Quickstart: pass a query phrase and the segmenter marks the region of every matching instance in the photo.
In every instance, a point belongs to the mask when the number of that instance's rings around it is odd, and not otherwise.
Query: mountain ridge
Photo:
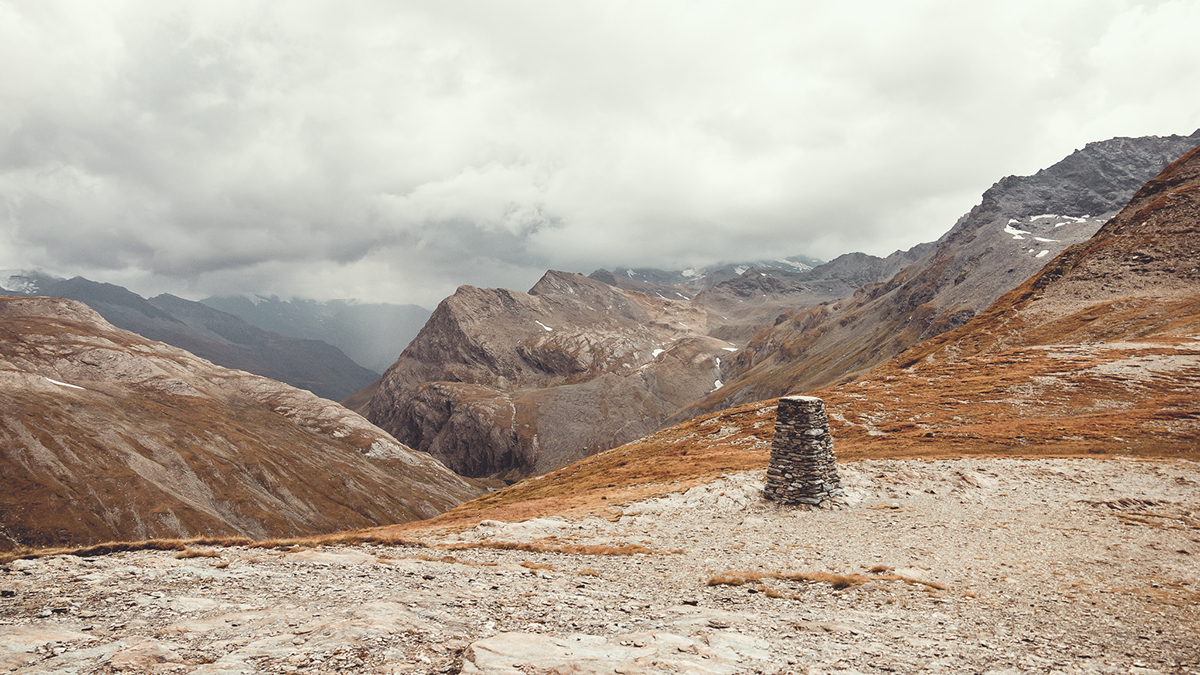
[[[284,301],[277,297],[214,296],[199,300],[202,304],[239,317],[259,328],[293,338],[319,340],[335,346],[361,366],[376,373],[382,373],[391,365],[432,314],[429,310],[414,304],[370,303],[347,300],[316,301],[296,298]]]
[[[1147,181],[1200,142],[1200,129],[1189,136],[1118,138],[1093,143],[1031,176],[1009,176],[985,191],[980,203],[955,223],[928,254],[883,283],[865,284],[844,301],[791,313],[750,340],[745,348],[725,363],[726,386],[671,417],[671,421],[749,401],[812,390],[839,381],[846,381],[929,337],[959,327],[1039,269],[1069,244],[1087,239]]]
[[[68,299],[0,297],[0,460],[5,488],[0,494],[0,547],[64,545],[153,538],[238,535],[259,538],[313,534],[429,517],[483,491],[482,486],[460,478],[426,455],[415,452],[354,413],[314,394],[244,372],[218,367],[187,352],[114,327],[85,304]]]
[[[360,366],[335,347],[322,341],[291,338],[257,328],[238,317],[170,294],[161,294],[148,300],[122,287],[78,277],[67,279],[27,273],[20,277],[10,277],[9,285],[20,286],[22,290],[9,291],[21,295],[38,294],[77,300],[87,304],[116,326],[189,351],[216,364],[250,372],[301,387],[331,400],[340,400],[369,385],[379,374]]]

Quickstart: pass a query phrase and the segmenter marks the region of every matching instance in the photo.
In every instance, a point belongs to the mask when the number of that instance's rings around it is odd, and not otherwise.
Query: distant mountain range
[[[268,297],[243,295],[212,297],[201,300],[202,304],[239,317],[256,327],[290,337],[324,341],[336,347],[360,365],[378,373],[385,371],[418,333],[431,314],[430,310],[413,304],[369,303],[346,300],[319,301],[302,299],[282,300],[276,296]]]
[[[738,277],[751,270],[768,275],[805,272],[825,262],[809,256],[797,255],[778,259],[731,263],[678,270],[667,270],[656,268],[633,268],[619,267],[610,272],[604,269],[597,270],[588,276],[624,288],[616,279],[627,279],[635,283],[642,283],[660,286],[683,286],[696,292],[708,289],[722,282]]]
[[[77,277],[68,280],[33,272],[9,274],[5,283],[7,294],[27,296],[40,295],[77,300],[86,304],[115,326],[181,348],[221,366],[242,370],[293,385],[334,401],[339,401],[370,384],[379,374],[354,362],[337,348],[319,340],[290,337],[258,328],[238,317],[196,302],[165,294],[146,299],[122,287]]]

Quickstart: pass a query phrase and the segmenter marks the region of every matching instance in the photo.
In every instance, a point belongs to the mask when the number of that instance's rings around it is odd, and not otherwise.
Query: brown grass
[[[20,559],[33,559],[61,555],[68,555],[82,557],[96,557],[115,553],[147,550],[184,551],[190,546],[216,546],[220,547],[243,546],[253,546],[255,541],[245,538],[221,537],[223,538],[159,539],[124,542],[108,542],[92,545],[76,547],[61,547],[34,549],[26,548],[0,553],[0,564]]]
[[[828,583],[834,588],[839,590],[862,585],[871,579],[858,574],[841,575],[821,572],[774,573],[768,572],[734,572],[730,571],[713,576],[705,584],[709,586],[725,585],[740,586],[749,583],[760,583],[766,579],[793,581],[800,581],[810,583]]]
[[[554,567],[547,564],[526,561],[519,563],[521,567],[536,571],[539,570],[552,572],[556,571]]]
[[[460,550],[482,548],[501,550],[511,550],[536,553],[555,553],[579,555],[606,556],[624,556],[641,554],[652,555],[663,555],[664,552],[651,549],[635,544],[623,544],[615,546],[605,545],[558,545],[535,542],[502,542],[485,541],[481,542],[468,542],[438,545],[433,548],[452,550]]]
[[[739,586],[750,584],[757,584],[762,586],[768,597],[786,597],[777,591],[765,587],[763,580],[779,580],[812,583],[827,583],[836,590],[852,588],[864,584],[873,579],[860,574],[835,574],[823,572],[804,572],[786,573],[764,572],[738,572],[728,571],[711,577],[706,583],[707,587],[720,585]],[[873,578],[880,581],[900,581],[912,585],[922,585],[931,590],[947,590],[947,586],[936,582],[922,580],[895,574],[884,574],[892,569],[882,565],[872,568],[871,572],[880,575]],[[795,596],[787,596],[793,599],[800,599]]]
[[[220,557],[220,553],[216,550],[208,549],[202,550],[185,547],[183,551],[175,555],[175,558],[180,559],[184,559],[202,557]]]
[[[0,565],[19,559],[32,559],[62,555],[85,557],[96,557],[115,553],[153,550],[186,552],[191,546],[208,546],[225,548],[238,547],[289,550],[327,546],[379,545],[428,548],[423,542],[394,535],[388,535],[375,532],[346,532],[312,537],[283,539],[275,538],[258,541],[242,537],[214,537],[183,539],[158,539],[122,542],[107,542],[88,546],[43,548],[37,549],[25,547],[0,554]],[[217,552],[201,552],[203,556],[217,556]],[[180,555],[182,559],[197,555]]]
[[[581,576],[599,577],[601,576],[599,572],[592,568],[582,568],[576,573]]]

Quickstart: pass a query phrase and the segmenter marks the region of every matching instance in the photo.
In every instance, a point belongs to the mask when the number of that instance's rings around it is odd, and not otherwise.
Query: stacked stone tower
[[[804,396],[780,397],[777,410],[774,436],[766,482],[765,498],[785,504],[817,505],[844,494],[837,470],[824,402],[820,398]]]

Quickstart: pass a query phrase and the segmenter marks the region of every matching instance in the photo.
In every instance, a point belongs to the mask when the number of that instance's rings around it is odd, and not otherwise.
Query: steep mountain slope
[[[884,444],[988,449],[1037,444],[1062,451],[1116,451],[1195,452],[1200,434],[1200,224],[1200,150],[1194,149],[1139,190],[1127,207],[1087,241],[1070,248],[966,325],[912,348],[857,382],[827,391],[845,419],[841,436],[867,449]],[[887,407],[868,410],[865,401],[889,400]]]
[[[0,298],[0,511],[0,548],[166,537],[234,534],[261,537],[320,533],[429,517],[483,491],[422,453],[416,453],[354,413],[310,393],[247,373],[218,367],[186,352],[116,328],[79,302],[60,298]]]
[[[717,386],[720,359],[735,349],[729,343],[704,335],[707,313],[686,303],[624,291],[579,275],[550,271],[526,294],[504,289],[483,289],[465,286],[441,303],[421,332],[384,376],[367,408],[367,418],[417,449],[427,451],[463,475],[483,476],[506,472],[512,476],[544,471],[649,433],[679,407]]]
[[[322,302],[301,299],[285,300],[275,298],[229,296],[205,298],[200,303],[239,317],[259,328],[290,337],[324,341],[336,347],[360,365],[377,373],[385,371],[418,333],[431,314],[429,310],[416,305],[399,305],[387,303],[363,303],[345,300]]]
[[[148,300],[120,286],[90,281],[81,277],[65,280],[39,275],[25,275],[22,295],[36,294],[77,300],[86,304],[115,326],[189,351],[218,365],[243,370],[308,390],[330,400],[340,400],[368,385],[377,378],[377,373],[358,365],[335,347],[321,341],[290,338],[260,329],[235,316],[166,293]]]
[[[1005,178],[984,193],[983,200],[942,237],[933,251],[883,284],[867,284],[842,302],[794,312],[754,337],[744,349],[723,364],[725,386],[672,418],[679,420],[717,408],[788,393],[807,391],[855,376],[927,338],[958,327],[1028,277],[1072,243],[1087,239],[1147,180],[1200,142],[1200,130],[1188,137],[1119,138],[1091,144],[1032,176]]]

